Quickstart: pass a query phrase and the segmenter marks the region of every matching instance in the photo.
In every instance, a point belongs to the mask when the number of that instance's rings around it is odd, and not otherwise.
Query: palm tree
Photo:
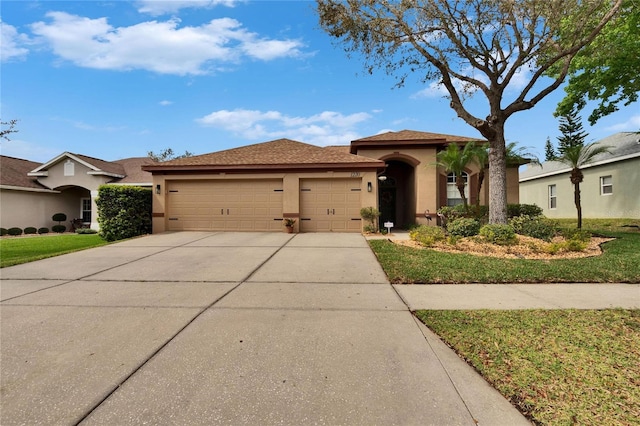
[[[584,176],[580,168],[594,161],[597,155],[610,152],[610,147],[593,143],[582,146],[578,145],[566,147],[556,161],[563,163],[571,168],[570,180],[574,186],[574,201],[576,206],[578,218],[577,228],[580,229],[582,226],[582,214],[580,188],[580,184],[583,180]]]
[[[455,174],[456,180],[456,185],[461,196],[465,210],[469,209],[464,191],[466,182],[463,177],[465,167],[470,163],[475,161],[477,148],[474,142],[468,142],[461,150],[458,144],[454,143],[447,145],[446,149],[437,153],[436,158],[437,160],[436,165],[444,168],[446,172]]]

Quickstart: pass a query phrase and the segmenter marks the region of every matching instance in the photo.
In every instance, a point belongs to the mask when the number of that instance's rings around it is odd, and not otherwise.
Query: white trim
[[[8,185],[0,185],[0,189],[11,190],[15,190],[29,192],[37,192],[50,193],[54,193],[58,194],[62,192],[61,191],[46,189],[31,188],[14,186]]]
[[[86,173],[89,175],[101,175],[118,178],[123,178],[127,175],[122,175],[114,173],[102,171],[103,170],[100,170],[96,171],[91,171]]]

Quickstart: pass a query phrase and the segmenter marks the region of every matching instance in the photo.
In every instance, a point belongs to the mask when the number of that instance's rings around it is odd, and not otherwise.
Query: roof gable
[[[123,166],[115,162],[110,162],[95,158],[79,154],[64,152],[48,162],[41,165],[30,172],[29,173],[30,176],[46,176],[48,169],[66,159],[71,159],[83,165],[91,170],[90,174],[111,176],[118,178],[122,178],[126,175]]]

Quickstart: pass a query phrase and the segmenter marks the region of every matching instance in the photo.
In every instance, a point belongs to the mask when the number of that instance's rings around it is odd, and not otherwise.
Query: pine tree
[[[578,146],[584,146],[585,140],[588,135],[583,129],[581,121],[582,121],[576,109],[572,109],[568,114],[560,117],[559,129],[562,135],[556,139],[559,141],[558,150],[561,157],[567,149]]]
[[[553,145],[551,142],[549,136],[546,141],[545,148],[545,161],[552,161],[556,159],[557,158],[557,154]]]

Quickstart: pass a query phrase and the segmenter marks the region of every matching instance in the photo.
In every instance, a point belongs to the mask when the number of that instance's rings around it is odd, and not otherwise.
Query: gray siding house
[[[601,154],[590,164],[581,169],[584,175],[584,181],[580,184],[583,218],[640,218],[640,132],[621,132],[600,140],[598,144],[610,147],[610,153]],[[520,203],[536,204],[542,208],[544,215],[550,218],[573,218],[577,215],[574,200],[574,187],[570,180],[570,168],[560,162],[550,161],[538,166],[530,165],[520,173]]]

